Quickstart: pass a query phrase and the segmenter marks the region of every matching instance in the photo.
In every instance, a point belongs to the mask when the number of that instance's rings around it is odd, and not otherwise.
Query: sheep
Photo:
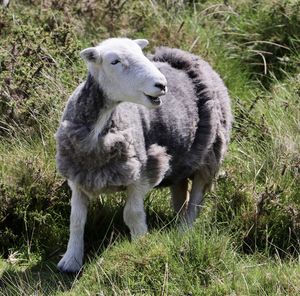
[[[198,56],[180,50],[163,47],[157,48],[155,53],[147,58],[142,51],[149,41],[143,39],[112,38],[104,41],[95,47],[84,49],[80,54],[87,64],[88,70],[87,79],[78,86],[67,102],[56,136],[57,146],[56,162],[58,170],[67,180],[72,191],[70,223],[70,235],[66,253],[57,265],[60,270],[66,272],[78,272],[83,265],[84,244],[83,237],[89,200],[100,194],[125,190],[127,194],[123,217],[133,239],[147,233],[146,217],[143,204],[146,194],[155,186],[170,186],[174,210],[182,217],[183,225],[191,226],[200,210],[204,194],[210,186],[224,157],[229,141],[232,120],[228,92],[222,80],[210,66]],[[192,180],[191,193],[188,192],[188,179]]]

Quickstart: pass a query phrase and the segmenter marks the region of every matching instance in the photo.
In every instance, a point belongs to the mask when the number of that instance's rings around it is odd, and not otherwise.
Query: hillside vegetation
[[[300,289],[300,73],[300,0],[294,0],[229,1],[135,0],[85,0],[81,1],[35,0],[12,1],[7,9],[0,9],[0,295],[300,295]],[[55,171],[55,134],[66,99],[86,75],[86,66],[79,56],[80,50],[113,36],[125,36],[131,38],[147,38],[150,42],[148,52],[161,45],[180,48],[201,56],[210,63],[225,81],[231,95],[234,120],[231,144],[221,172],[215,183],[214,190],[207,195],[204,208],[193,229],[185,233],[177,231],[176,217],[171,211],[168,190],[153,190],[145,200],[150,234],[130,243],[128,230],[122,222],[123,194],[103,196],[91,204],[86,231],[86,262],[82,273],[76,276],[59,274],[55,266],[67,245],[70,208],[70,192],[66,183]]]

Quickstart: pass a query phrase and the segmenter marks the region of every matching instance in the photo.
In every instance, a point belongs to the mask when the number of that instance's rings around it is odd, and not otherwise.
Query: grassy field
[[[7,9],[0,10],[0,295],[300,295],[300,289],[300,35],[300,0],[191,1],[171,0],[156,1],[86,0],[80,1],[28,0],[12,1]],[[86,68],[79,56],[80,50],[111,36],[126,36],[132,38],[146,38],[150,41],[149,52],[156,46],[162,45],[181,48],[202,56],[221,74],[229,90],[235,119],[230,147],[221,173],[215,183],[214,190],[207,195],[203,211],[192,230],[182,233],[177,230],[176,218],[171,211],[168,190],[155,190],[146,198],[146,208],[150,233],[137,241],[130,242],[128,230],[122,220],[123,194],[100,197],[91,206],[85,234],[86,255],[84,268],[79,275],[65,275],[57,272],[56,265],[67,246],[70,192],[66,183],[56,172],[54,159],[55,153],[54,136],[65,102],[74,89],[86,76]]]

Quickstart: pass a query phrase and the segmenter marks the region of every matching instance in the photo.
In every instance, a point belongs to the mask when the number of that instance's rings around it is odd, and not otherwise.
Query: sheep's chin
[[[160,107],[162,105],[162,101],[160,97],[156,97],[145,94],[144,93],[146,103],[145,106],[152,109]]]

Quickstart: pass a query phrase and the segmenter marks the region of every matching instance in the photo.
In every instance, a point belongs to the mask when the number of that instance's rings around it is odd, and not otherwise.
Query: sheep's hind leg
[[[174,211],[178,214],[183,214],[186,210],[189,198],[188,185],[188,179],[184,179],[179,182],[171,186],[170,191],[171,189],[172,202]]]
[[[188,204],[187,209],[185,216],[185,222],[189,228],[192,225],[194,221],[197,217],[201,209],[204,198],[205,190],[207,187],[207,182],[204,182],[203,179],[199,173],[196,173],[193,178],[192,187],[190,195],[190,199]]]
[[[146,195],[150,188],[146,185],[135,184],[131,185],[127,188],[128,197],[124,208],[123,217],[126,224],[130,230],[131,238],[133,239],[147,233],[148,230],[146,222],[146,215],[144,209],[144,199]]]
[[[76,185],[69,181],[69,185],[72,191],[71,205],[70,228],[70,235],[67,250],[63,257],[58,264],[58,269],[64,272],[78,272],[81,268],[83,263],[84,245],[84,230],[87,214],[88,198]]]

